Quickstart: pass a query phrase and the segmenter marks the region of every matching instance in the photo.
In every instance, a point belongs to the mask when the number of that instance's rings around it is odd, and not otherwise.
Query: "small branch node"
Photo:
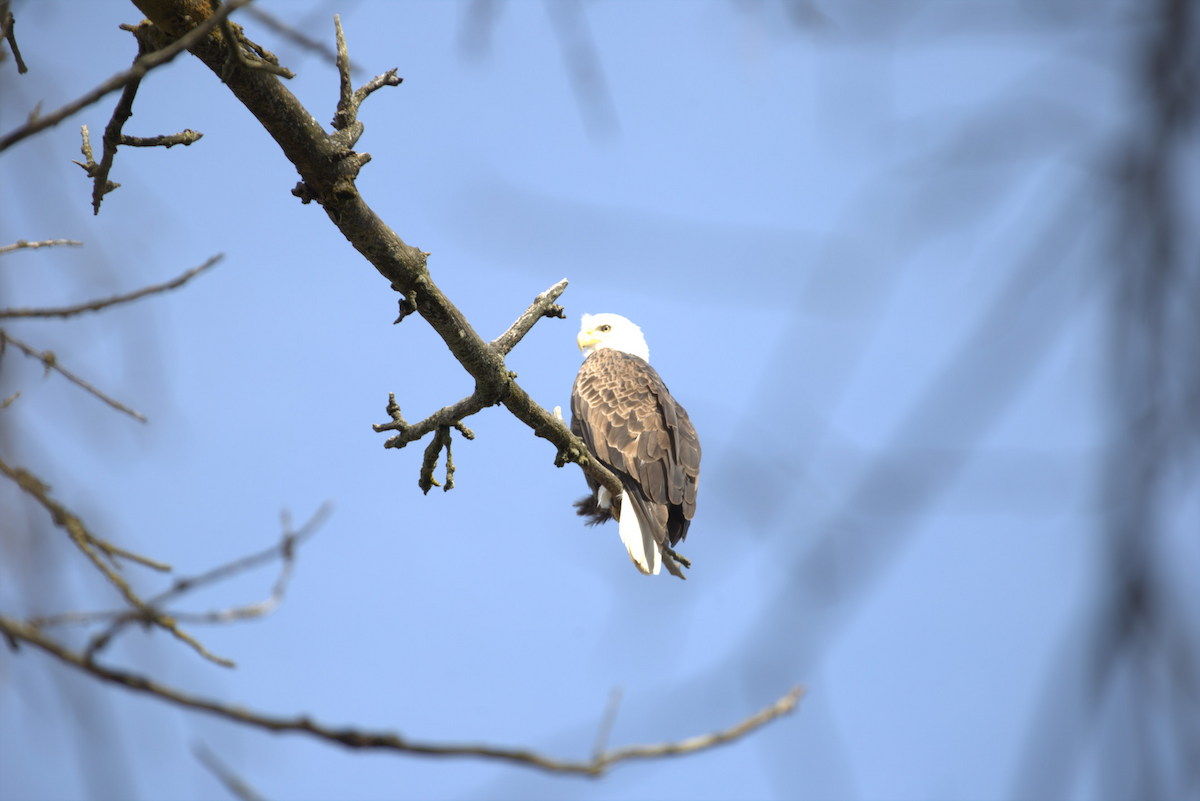
[[[300,199],[303,204],[307,205],[315,200],[320,201],[320,197],[312,191],[304,181],[299,181],[291,191],[292,194]]]
[[[399,312],[398,317],[394,320],[393,325],[398,324],[404,319],[417,311],[417,290],[415,287],[410,290],[406,296],[402,295],[398,302],[399,308]]]

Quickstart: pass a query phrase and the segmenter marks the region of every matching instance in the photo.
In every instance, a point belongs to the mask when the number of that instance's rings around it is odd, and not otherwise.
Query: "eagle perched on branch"
[[[618,477],[625,491],[615,499],[607,489],[587,475],[591,493],[574,504],[590,526],[617,518],[621,538],[635,566],[644,574],[657,575],[664,564],[672,575],[685,578],[673,555],[673,546],[684,540],[695,511],[701,447],[687,412],[673,397],[649,361],[648,347],[639,327],[620,315],[606,314],[584,315],[577,340],[585,359],[576,378],[571,397],[571,431],[583,440],[590,453]]]

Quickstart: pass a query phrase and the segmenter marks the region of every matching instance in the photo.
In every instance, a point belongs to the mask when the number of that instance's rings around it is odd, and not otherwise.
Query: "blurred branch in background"
[[[51,351],[40,351],[11,336],[4,329],[0,329],[0,358],[2,358],[9,343],[22,351],[25,355],[36,359],[42,363],[47,376],[51,370],[58,372],[70,381],[101,400],[113,408],[126,414],[143,423],[147,422],[147,418],[139,412],[112,398],[83,379],[61,365],[55,353]]]
[[[744,668],[748,686],[814,667],[913,541],[912,533],[941,516],[934,505],[982,454],[992,430],[1017,403],[1079,311],[1075,307],[1080,286],[1101,286],[1108,301],[1110,440],[1093,540],[1101,560],[1083,622],[1065,633],[1034,712],[1022,762],[1014,774],[1016,798],[1106,797],[1195,798],[1200,792],[1200,620],[1182,581],[1195,582],[1196,564],[1172,564],[1179,553],[1194,554],[1196,530],[1185,525],[1200,474],[1200,248],[1195,172],[1200,74],[1200,7],[1188,0],[1160,0],[1153,4],[1116,5],[1129,39],[1131,90],[1140,102],[1099,150],[1070,154],[1090,170],[1100,167],[1100,179],[1079,181],[1056,212],[1039,218],[1036,238],[940,372],[923,384],[919,399],[851,485],[835,490],[840,500],[819,525],[781,531],[800,546],[792,572],[749,639]],[[989,125],[966,138],[964,150],[944,155],[958,167],[990,139],[1009,147],[1041,99],[1030,89],[1024,110],[984,102]],[[917,241],[941,236],[945,218],[918,200],[904,209]],[[1027,25],[1078,22],[1085,28],[1092,15],[1031,16]],[[940,17],[937,4],[917,4],[928,21]],[[1102,238],[1098,260],[1083,246]],[[939,457],[917,460],[917,443]],[[782,793],[797,793],[802,784],[788,783]],[[831,12],[846,14],[847,6],[825,5]],[[787,452],[810,453],[792,443]]]
[[[264,797],[258,793],[243,779],[226,766],[211,750],[201,743],[193,745],[193,752],[196,757],[222,784],[233,796],[244,801],[264,801]]]
[[[1200,476],[1200,243],[1195,188],[1184,182],[1197,153],[1197,105],[1200,100],[1200,13],[1191,0],[1159,0],[1132,61],[1139,112],[1126,130],[1109,167],[1118,204],[1106,263],[1108,296],[1110,443],[1101,486],[1105,512],[1099,532],[1103,558],[1092,604],[1083,622],[1082,637],[1065,643],[1045,690],[1018,788],[1019,797],[1060,797],[1078,792],[1081,779],[1092,783],[1085,796],[1191,799],[1200,796],[1200,621],[1172,567],[1173,538],[1195,539],[1196,530],[1180,531],[1179,513]],[[1184,573],[1195,580],[1194,563]]]
[[[587,16],[587,8],[583,3],[546,0],[545,8],[560,49],[563,65],[585,128],[594,141],[614,138],[620,135],[620,125],[616,109]]]
[[[194,277],[218,263],[225,254],[217,254],[198,266],[190,269],[170,281],[144,287],[132,292],[65,307],[45,308],[16,308],[0,309],[0,318],[59,317],[64,318],[91,311],[98,311],[105,308],[139,299],[151,295],[176,289]]]

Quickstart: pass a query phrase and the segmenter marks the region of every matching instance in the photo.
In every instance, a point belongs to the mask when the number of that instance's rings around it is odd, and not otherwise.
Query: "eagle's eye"
[[[607,324],[602,324],[598,330],[603,333],[608,333],[611,329],[611,325]]]

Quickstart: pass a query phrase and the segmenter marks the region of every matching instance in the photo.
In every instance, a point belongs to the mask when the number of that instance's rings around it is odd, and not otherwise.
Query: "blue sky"
[[[504,3],[486,48],[463,46],[469,7],[457,3],[260,3],[262,8],[330,42],[339,12],[353,59],[373,75],[395,66],[405,81],[364,104],[362,196],[405,241],[430,252],[431,276],[488,340],[502,332],[537,294],[565,276],[567,321],[542,320],[506,361],[535,401],[566,407],[579,358],[574,339],[580,313],[619,312],[642,326],[656,367],[692,416],[704,449],[698,511],[683,552],[695,563],[687,582],[641,576],[627,561],[614,526],[585,529],[570,506],[587,488],[577,467],[554,468],[554,450],[499,407],[469,419],[475,441],[455,440],[456,489],[422,496],[416,485],[423,444],[388,451],[369,425],[384,422],[388,391],[412,422],[472,392],[471,381],[422,319],[393,324],[397,297],[316,207],[294,199],[295,170],[251,116],[200,62],[183,56],[143,81],[126,134],[203,131],[193,147],[119,151],[111,178],[122,184],[92,217],[89,185],[77,166],[80,123],[98,140],[117,95],[0,156],[0,239],[79,238],[83,249],[19,253],[0,258],[3,305],[55,305],[138,288],[225,253],[217,268],[167,296],[71,321],[11,322],[5,328],[148,416],[147,426],[121,416],[10,350],[0,372],[0,393],[23,395],[4,413],[4,459],[29,467],[102,535],[193,574],[274,542],[282,508],[302,522],[328,499],[335,513],[300,553],[285,605],[268,619],[196,632],[238,669],[218,669],[160,634],[129,633],[107,658],[195,692],[261,710],[439,740],[524,745],[561,756],[586,757],[611,688],[625,693],[611,743],[659,742],[726,727],[803,682],[809,691],[797,713],[732,746],[678,760],[621,766],[598,783],[486,763],[349,753],[296,736],[268,736],[101,687],[26,650],[0,656],[0,797],[198,797],[224,793],[190,751],[200,741],[267,797],[457,798],[1008,797],[1018,784],[1049,679],[1094,599],[1104,426],[1104,280],[1092,267],[1104,243],[1106,150],[1130,109],[1128,23],[1118,5],[1044,12],[1012,4],[823,4],[801,25],[779,4],[590,3],[583,6],[610,105],[588,105],[571,87],[551,6]],[[141,19],[130,3],[16,3],[17,34],[30,74],[1,63],[0,129],[11,130],[39,99],[50,110],[129,65],[134,40],[115,26]],[[0,605],[24,613],[112,607],[118,599],[55,531],[34,536],[23,521],[39,514],[4,494]],[[242,15],[247,31],[299,74],[288,86],[323,124],[336,107],[337,71]],[[247,602],[267,595],[275,574],[266,568],[186,600],[189,610]],[[162,586],[134,571],[141,590]]]

